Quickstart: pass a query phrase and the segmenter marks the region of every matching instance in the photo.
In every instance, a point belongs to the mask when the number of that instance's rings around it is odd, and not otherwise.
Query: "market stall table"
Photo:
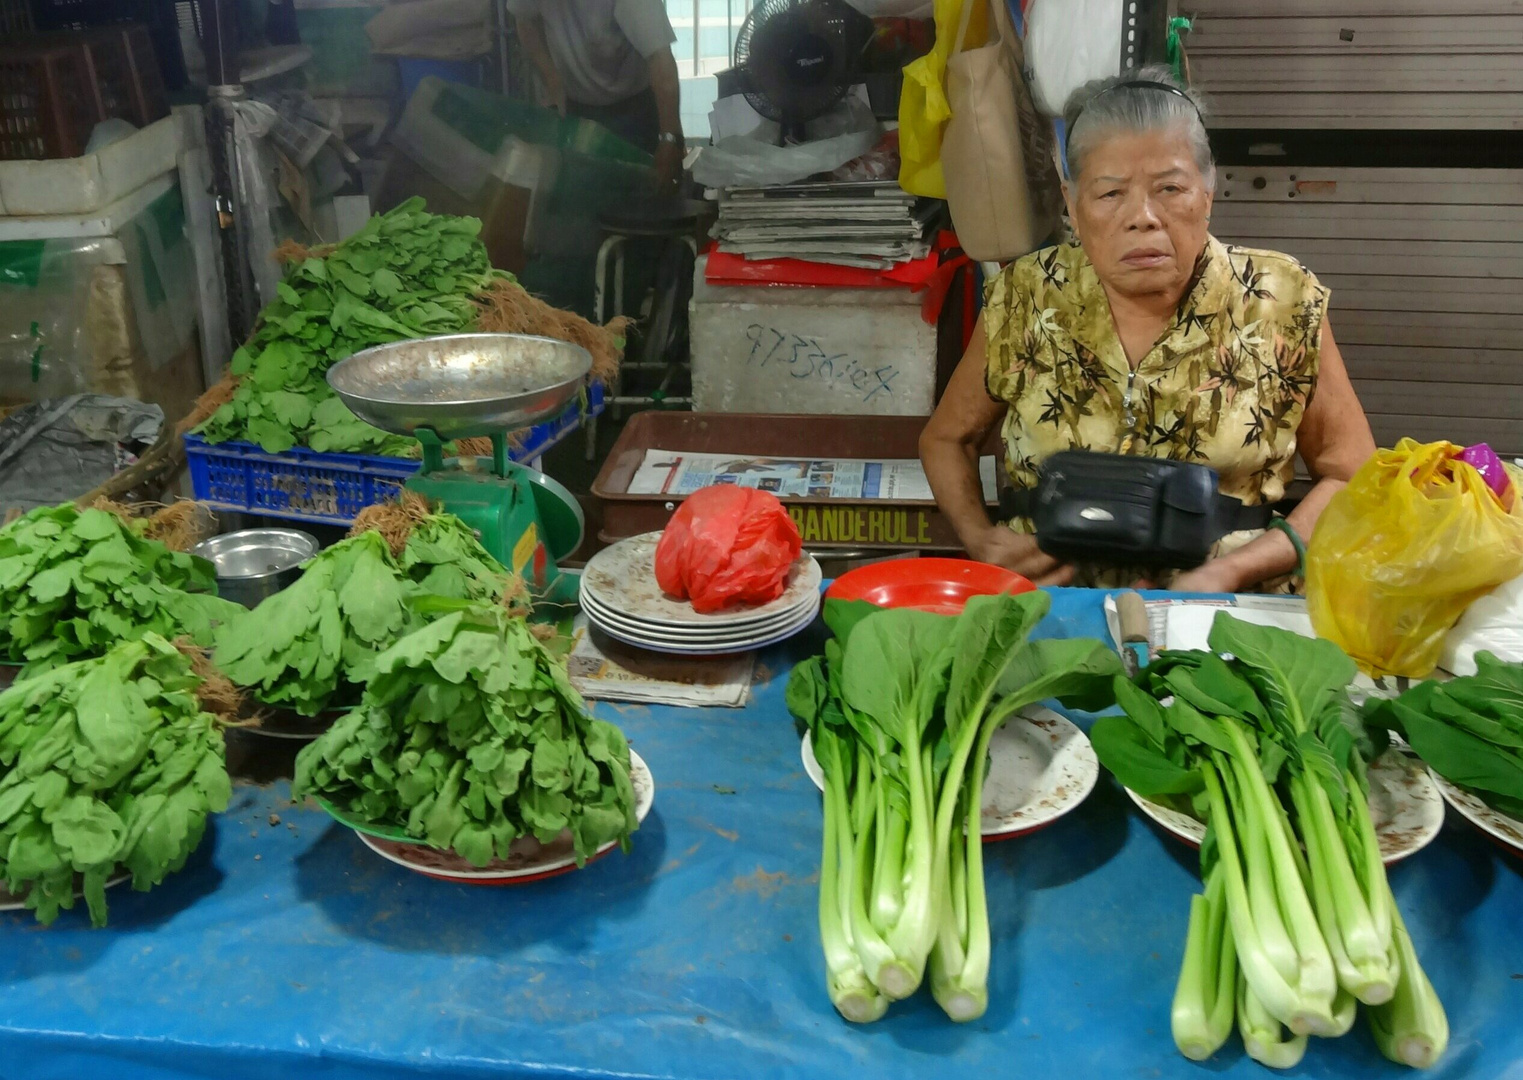
[[[1169,1034],[1169,1006],[1180,961],[1196,856],[1151,830],[1108,777],[1080,809],[1048,830],[987,849],[988,894],[994,940],[989,1012],[980,1022],[954,1027],[926,993],[894,1007],[881,1023],[857,1029],[839,1020],[826,995],[817,927],[819,798],[800,766],[798,738],[782,701],[788,666],[821,643],[810,635],[760,657],[757,693],[745,711],[595,706],[621,724],[657,777],[656,806],[626,856],[612,855],[582,872],[520,889],[476,889],[424,880],[382,860],[319,812],[290,804],[288,785],[242,785],[187,868],[148,895],[112,889],[110,928],[92,932],[80,910],[43,932],[26,912],[0,916],[0,1078],[240,1078],[477,1076],[698,1077],[1150,1076],[1271,1075],[1243,1056],[1236,1035],[1210,1065],[1192,1065],[1177,1054]],[[1453,1029],[1449,1052],[1430,1076],[1501,1076],[1523,1055],[1523,866],[1452,817],[1437,843],[1392,871],[1391,882]],[[1379,1057],[1362,1024],[1348,1039],[1312,1042],[1298,1074],[1345,1078],[1416,1075]],[[1060,590],[1038,636],[1105,636],[1100,591]]]

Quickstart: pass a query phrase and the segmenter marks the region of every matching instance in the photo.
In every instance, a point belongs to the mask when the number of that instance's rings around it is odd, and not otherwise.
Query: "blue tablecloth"
[[[781,696],[789,663],[818,645],[818,637],[763,656],[755,700],[743,711],[596,706],[624,727],[658,779],[656,806],[627,857],[611,856],[579,873],[524,888],[476,889],[428,881],[385,862],[319,813],[290,804],[288,786],[242,787],[186,870],[149,895],[112,890],[110,928],[93,932],[78,911],[44,932],[25,914],[0,915],[0,1078],[237,1078],[477,1076],[759,1077],[1146,1076],[1264,1075],[1234,1041],[1207,1067],[1188,1064],[1172,1047],[1168,1014],[1195,876],[1194,855],[1155,834],[1107,777],[1081,808],[1047,831],[986,849],[994,941],[989,1013],[977,1024],[953,1026],[925,993],[866,1028],[840,1021],[826,997],[816,923],[819,812]],[[1434,1075],[1492,1077],[1523,1068],[1523,885],[1519,864],[1452,818],[1438,842],[1392,872],[1393,886],[1454,1030],[1448,1055]],[[1361,1024],[1348,1038],[1311,1046],[1299,1074],[1347,1078],[1406,1075],[1379,1057]],[[1104,636],[1099,593],[1060,589],[1040,635]]]

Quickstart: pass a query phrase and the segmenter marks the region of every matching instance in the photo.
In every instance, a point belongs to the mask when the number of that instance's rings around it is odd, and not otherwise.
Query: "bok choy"
[[[1393,1060],[1420,1067],[1434,1064],[1447,1043],[1447,1020],[1405,933],[1386,875],[1368,803],[1366,763],[1375,753],[1346,695],[1357,666],[1333,643],[1247,623],[1218,614],[1208,639],[1211,651],[1164,653],[1132,683],[1118,677],[1114,690],[1125,715],[1100,718],[1090,733],[1097,755],[1122,783],[1144,797],[1183,804],[1209,825],[1200,853],[1205,893],[1193,899],[1185,955],[1170,1016],[1176,1044],[1189,1059],[1205,1060],[1226,1041],[1234,1012],[1249,1056],[1275,1068],[1300,1062],[1308,1036],[1337,1037],[1350,1030],[1359,1002],[1367,1006],[1377,1042]]]
[[[909,997],[922,984],[928,967],[933,996],[952,1019],[965,1022],[982,1016],[987,1006],[991,937],[984,885],[981,837],[982,787],[992,735],[1023,708],[1052,697],[1087,708],[1105,707],[1121,663],[1114,653],[1095,640],[1027,641],[1051,602],[1044,593],[1022,595],[974,598],[957,618],[905,610],[880,611],[862,603],[827,601],[826,618],[834,634],[823,656],[797,666],[788,686],[787,705],[808,729],[825,781],[820,920],[830,998],[844,1017],[860,1023],[881,1017],[890,1001]]]

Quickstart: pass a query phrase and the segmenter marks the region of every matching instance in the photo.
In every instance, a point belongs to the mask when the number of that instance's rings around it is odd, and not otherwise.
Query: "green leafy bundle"
[[[234,354],[230,371],[242,379],[235,392],[196,432],[212,443],[246,439],[275,454],[299,445],[326,452],[365,452],[406,456],[416,444],[363,423],[334,394],[324,379],[329,366],[367,347],[401,340],[462,332],[473,327],[478,313],[471,299],[503,275],[491,268],[476,219],[429,214],[417,197],[370,221],[360,231],[324,254],[313,254],[292,265],[275,301],[265,308],[254,336]]]
[[[626,842],[637,825],[627,743],[617,727],[590,717],[560,666],[531,634],[525,621],[491,605],[452,605],[456,609],[407,636],[373,662],[362,703],[298,755],[293,793],[323,797],[344,811],[374,825],[400,829],[438,849],[452,850],[479,868],[507,855],[516,840],[529,836],[548,844],[569,830],[579,865],[610,841]]]
[[[1399,732],[1426,763],[1447,780],[1470,791],[1500,811],[1523,821],[1523,664],[1503,662],[1484,650],[1475,655],[1477,674],[1443,683],[1430,681],[1419,684],[1395,700],[1371,699],[1365,707],[1369,724]]]
[[[73,503],[33,510],[0,531],[0,658],[25,665],[25,676],[80,658],[98,656],[120,641],[138,639],[150,631],[170,639],[186,634],[200,645],[209,645],[215,624],[238,616],[243,609],[215,596],[215,572],[210,563],[144,538],[111,513],[97,509],[80,510]]]
[[[202,837],[208,813],[224,811],[231,793],[219,720],[202,708],[195,691],[202,683],[187,657],[155,633],[118,646],[101,657],[72,664],[17,682],[0,695],[0,874],[11,893],[25,893],[25,902],[44,926],[73,905],[78,874],[94,926],[106,923],[105,885],[115,871],[131,872],[134,888],[145,892],[181,868]]]
[[[406,603],[413,592],[384,539],[376,532],[367,532],[329,547],[308,562],[298,580],[219,630],[214,662],[237,686],[249,688],[256,699],[267,705],[288,707],[308,717],[320,713],[347,682],[347,673],[388,647],[405,631],[412,617]]]
[[[418,587],[422,594],[460,600],[501,601],[511,585],[512,574],[484,548],[472,529],[456,516],[448,513],[429,512],[414,522],[398,557],[401,570]]]
[[[426,620],[412,606],[422,598],[501,602],[512,577],[481,545],[470,528],[453,514],[429,513],[410,524],[410,531],[399,558],[380,531],[367,530],[328,548],[307,563],[293,584],[226,624],[217,635],[216,665],[237,685],[249,688],[258,701],[312,716],[333,704],[336,697],[358,684],[351,673]]]
[[[1097,719],[1090,736],[1098,756],[1123,784],[1144,797],[1184,803],[1209,825],[1200,853],[1204,892],[1193,899],[1184,958],[1172,1008],[1172,1031],[1179,1050],[1193,1060],[1206,1060],[1226,1041],[1235,1017],[1249,1055],[1264,1064],[1287,1069],[1302,1060],[1308,1036],[1337,1037],[1350,1030],[1362,1002],[1376,1043],[1387,1058],[1420,1068],[1435,1063],[1448,1042],[1448,1020],[1420,965],[1390,889],[1368,804],[1366,764],[1375,751],[1346,696],[1358,667],[1334,643],[1248,623],[1218,613],[1204,651],[1164,653],[1132,683],[1117,677],[1114,693],[1125,714]]]
[[[1051,603],[1045,592],[1024,595],[974,598],[956,619],[912,610],[881,610],[859,602],[826,601],[826,620],[834,635],[823,656],[797,666],[786,689],[789,709],[807,726],[825,778],[823,847],[819,914],[830,998],[846,1019],[863,1023],[881,1018],[889,1001],[907,998],[919,987],[929,962],[933,996],[954,1021],[978,1019],[987,1007],[990,937],[982,865],[982,782],[993,732],[1024,708],[1051,697],[1091,710],[1109,705],[1112,680],[1121,670],[1117,655],[1097,640],[1026,640]]]

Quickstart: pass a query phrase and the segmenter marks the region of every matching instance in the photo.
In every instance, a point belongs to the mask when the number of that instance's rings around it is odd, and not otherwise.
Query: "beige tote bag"
[[[964,251],[976,262],[1004,262],[1033,251],[1047,240],[1057,224],[1055,203],[1056,177],[1047,178],[1051,157],[1041,146],[1050,144],[1050,133],[1036,116],[1020,72],[1017,40],[1001,6],[1003,0],[965,0],[957,40],[948,62],[946,91],[952,114],[945,131],[941,154],[948,200],[954,227]],[[991,4],[990,42],[982,48],[963,50],[973,7],[981,3]]]

